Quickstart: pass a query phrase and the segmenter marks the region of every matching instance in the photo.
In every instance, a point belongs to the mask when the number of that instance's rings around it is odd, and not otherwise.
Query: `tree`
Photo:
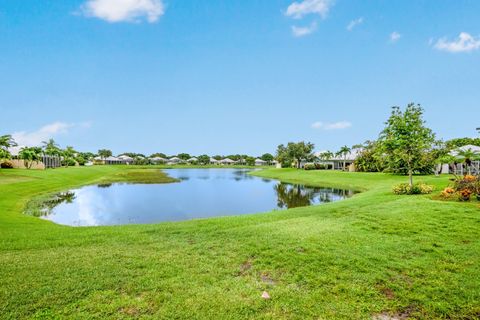
[[[109,157],[112,156],[112,151],[107,149],[102,149],[98,150],[98,155],[104,160]]]
[[[74,163],[74,158],[77,153],[72,146],[67,146],[63,152],[64,159],[64,163],[68,168],[69,164]]]
[[[260,158],[268,163],[270,163],[274,160],[274,156],[273,155],[269,153],[264,153],[266,154],[263,154]]]
[[[62,152],[58,145],[55,141],[54,139],[49,139],[48,141],[44,141],[42,142],[44,151],[45,154],[51,156],[61,156],[62,154]]]
[[[150,158],[162,158],[166,159],[167,158],[166,154],[162,153],[152,153],[154,154],[150,155]]]
[[[17,146],[16,142],[14,140],[11,135],[2,135],[4,136],[0,136],[0,164],[3,160],[11,158],[11,154],[9,150],[9,148],[16,146]]]
[[[447,149],[451,150],[464,146],[469,145],[473,145],[480,146],[480,138],[470,138],[467,137],[463,138],[458,138],[449,140],[445,142]]]
[[[199,156],[198,155],[198,159],[197,157],[199,163],[203,165],[208,165],[210,162],[210,157],[208,155],[204,154]]]
[[[19,158],[24,160],[24,164],[27,169],[31,169],[33,165],[33,163],[37,163],[41,160],[42,154],[42,149],[39,147],[25,147],[20,150],[19,154]]]
[[[387,165],[391,168],[396,169],[404,167],[409,177],[410,186],[413,186],[413,174],[417,172],[424,164],[425,154],[432,150],[433,145],[435,141],[435,135],[432,130],[426,127],[423,118],[423,110],[422,106],[410,103],[403,112],[399,107],[393,107],[391,115],[385,124],[387,125],[380,135],[379,144],[382,152],[386,157]]]
[[[377,141],[366,141],[362,146],[355,160],[355,166],[357,171],[364,172],[382,172],[385,168],[384,162],[382,158],[382,154],[379,150],[379,147]]]
[[[314,144],[307,142],[302,141],[297,143],[289,142],[286,147],[282,144],[277,147],[277,157],[278,161],[282,163],[282,167],[283,166],[289,167],[293,161],[298,169],[300,168],[302,160],[309,161],[313,160],[314,158],[313,152],[314,148]]]
[[[343,158],[343,169],[345,172],[346,168],[346,162],[348,154],[350,154],[352,150],[348,146],[344,145],[335,155]]]
[[[181,153],[177,155],[178,159],[179,157],[180,159],[185,161],[191,158],[190,154],[186,153]]]
[[[245,159],[246,164],[249,166],[254,166],[255,164],[255,160],[257,160],[253,157],[249,156],[248,155]]]
[[[467,169],[468,174],[470,175],[473,162],[473,161],[480,160],[480,153],[472,150],[470,148],[466,150],[460,150],[457,155],[456,160],[461,163],[464,163]]]

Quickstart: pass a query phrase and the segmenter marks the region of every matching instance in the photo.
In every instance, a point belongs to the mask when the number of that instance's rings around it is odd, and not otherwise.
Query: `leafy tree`
[[[269,153],[264,153],[266,154],[263,154],[260,158],[268,163],[270,163],[274,160],[274,156],[273,155]]]
[[[343,146],[335,155],[343,158],[343,169],[345,172],[346,168],[346,162],[348,154],[350,154],[352,150],[347,146]]]
[[[219,155],[216,155],[211,158],[218,160],[224,159],[223,158],[223,157]]]
[[[150,155],[150,158],[154,158],[157,157],[166,159],[167,158],[166,154],[162,153],[152,153],[154,154]]]
[[[98,151],[98,155],[103,159],[105,159],[111,156],[112,156],[112,151],[107,149],[101,149],[99,150]]]
[[[381,151],[379,151],[379,146],[377,141],[366,141],[362,146],[361,150],[358,154],[355,160],[355,166],[358,171],[363,172],[381,172],[385,170],[385,166],[382,157],[383,157]]]
[[[410,186],[413,187],[413,174],[417,173],[420,168],[424,167],[425,154],[431,151],[435,140],[435,135],[432,130],[426,127],[423,118],[423,110],[421,106],[410,103],[403,112],[399,107],[393,107],[390,118],[387,120],[385,128],[380,135],[379,144],[382,153],[385,154],[388,167],[393,169],[404,168],[408,174]]]
[[[297,143],[289,142],[286,147],[282,144],[277,147],[277,158],[282,164],[282,166],[289,167],[292,162],[294,162],[297,168],[300,168],[302,160],[310,161],[314,159],[313,151],[314,147],[314,144],[307,142],[302,141]]]
[[[467,137],[463,138],[458,138],[446,141],[445,144],[447,149],[451,150],[464,146],[469,145],[473,145],[480,146],[480,138],[470,138]]]
[[[70,164],[74,164],[75,162],[74,158],[77,153],[72,146],[68,146],[63,150],[64,162],[63,160],[64,164],[68,167]]]
[[[203,165],[208,165],[210,162],[210,157],[208,155],[204,154],[197,157],[199,163]]]
[[[190,154],[186,153],[181,153],[177,155],[178,159],[179,157],[180,159],[185,161],[191,158]]]
[[[88,161],[93,159],[95,156],[95,154],[91,152],[80,152],[77,154],[77,158],[81,158],[80,157],[84,159],[84,161]],[[78,162],[80,163],[81,162],[77,160],[77,162]]]
[[[257,160],[253,157],[249,156],[248,155],[245,159],[246,164],[249,166],[254,166],[255,164],[255,160]]]
[[[42,149],[39,147],[25,147],[20,150],[19,154],[19,158],[24,160],[24,164],[27,169],[31,169],[34,163],[38,163],[41,159],[42,155]]]

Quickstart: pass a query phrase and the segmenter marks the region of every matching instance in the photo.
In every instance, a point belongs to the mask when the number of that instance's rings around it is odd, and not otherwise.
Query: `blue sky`
[[[72,145],[81,150],[111,149],[116,153],[127,151],[175,154],[180,152],[217,154],[274,152],[277,145],[290,141],[306,140],[314,142],[319,150],[338,148],[376,138],[390,112],[390,106],[418,102],[426,109],[426,120],[442,139],[475,135],[480,123],[480,1],[387,0],[369,1],[323,0],[273,1],[244,0],[240,1],[118,0],[5,0],[0,3],[0,133],[14,133],[18,140],[28,145],[53,136],[62,146]]]

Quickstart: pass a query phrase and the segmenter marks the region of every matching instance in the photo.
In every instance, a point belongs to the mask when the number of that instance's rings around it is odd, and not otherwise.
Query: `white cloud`
[[[304,0],[300,2],[294,2],[289,5],[286,11],[285,15],[296,19],[300,19],[306,15],[312,14],[316,14],[321,16],[322,18],[326,18],[331,6],[333,5],[333,0]]]
[[[296,37],[302,37],[308,35],[312,33],[316,30],[317,25],[316,22],[313,22],[310,26],[304,27],[291,26],[292,32],[292,34]]]
[[[338,130],[350,128],[352,125],[352,123],[347,121],[342,121],[331,123],[326,123],[318,121],[319,122],[315,122],[310,126],[314,129],[333,130]]]
[[[162,0],[88,0],[81,8],[83,14],[89,17],[95,17],[112,23],[119,22],[137,22],[146,19],[150,24],[155,22],[165,13],[165,7]]]
[[[352,31],[355,27],[363,23],[364,20],[363,17],[360,17],[360,18],[353,20],[346,26],[348,27],[346,27],[348,31]]]
[[[395,31],[390,34],[390,41],[393,43],[397,42],[402,36],[401,34]]]
[[[12,134],[13,139],[15,140],[17,144],[25,146],[39,146],[42,142],[59,135],[68,133],[70,129],[77,126],[83,128],[87,128],[91,126],[91,122],[85,122],[77,124],[68,123],[62,122],[55,122],[50,124],[46,125],[35,131],[30,132],[22,131],[16,132]]]
[[[465,32],[461,32],[456,40],[449,41],[445,38],[441,38],[434,44],[434,48],[438,50],[450,52],[455,53],[464,52],[468,52],[480,49],[480,37],[475,37]]]

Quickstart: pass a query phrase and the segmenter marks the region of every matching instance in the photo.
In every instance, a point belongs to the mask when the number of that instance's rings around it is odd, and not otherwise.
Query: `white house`
[[[167,162],[167,160],[161,157],[152,157],[154,158],[150,158],[150,159],[153,163],[158,164]]]
[[[268,164],[267,161],[265,161],[259,158],[255,159],[255,166],[264,166]]]
[[[327,159],[321,159],[321,155],[326,151],[321,151],[314,154],[316,158],[318,158],[317,162],[325,165],[333,170],[342,170],[344,169],[350,171],[355,171],[354,163],[358,156],[361,151],[360,149],[355,149],[350,152],[344,155],[334,155],[331,159],[325,160]]]
[[[232,165],[236,163],[234,160],[227,158],[220,160],[220,163],[223,165]]]
[[[132,157],[125,155],[121,155],[117,158],[119,159],[125,164],[129,165],[133,163],[134,159]]]
[[[197,163],[198,162],[198,158],[194,157],[191,158],[186,161],[191,164],[193,163]]]
[[[210,158],[210,164],[217,165],[219,164],[219,160],[213,159],[215,158]]]

